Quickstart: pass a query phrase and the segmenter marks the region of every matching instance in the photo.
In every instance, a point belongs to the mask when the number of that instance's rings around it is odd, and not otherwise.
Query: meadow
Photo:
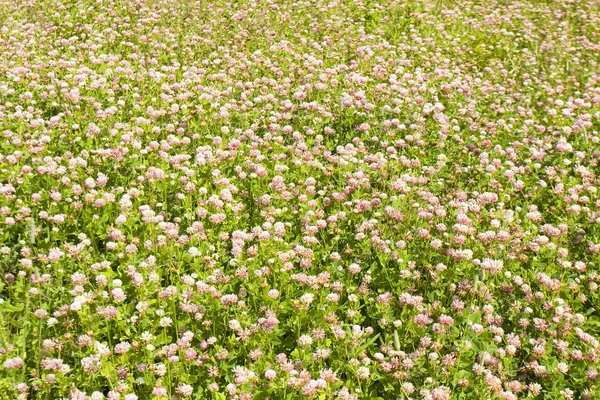
[[[178,399],[213,400],[578,399],[600,399],[600,0],[378,0],[213,0],[0,0],[0,399],[139,400]]]

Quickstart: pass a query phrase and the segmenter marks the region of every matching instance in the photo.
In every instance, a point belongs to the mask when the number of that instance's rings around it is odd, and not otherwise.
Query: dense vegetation
[[[600,167],[600,1],[474,1],[336,1],[48,0],[0,2],[0,399],[286,399],[598,399],[600,351]]]

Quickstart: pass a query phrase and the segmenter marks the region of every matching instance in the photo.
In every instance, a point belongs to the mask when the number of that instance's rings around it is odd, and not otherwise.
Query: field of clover
[[[599,399],[600,391],[600,0],[235,0],[0,0],[0,399],[138,400],[296,400]]]

